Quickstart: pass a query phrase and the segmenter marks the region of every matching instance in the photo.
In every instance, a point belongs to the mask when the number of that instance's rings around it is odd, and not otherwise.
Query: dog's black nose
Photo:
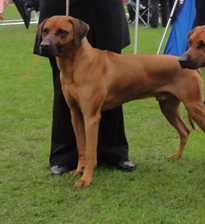
[[[43,40],[40,44],[40,51],[41,55],[46,56],[44,55],[49,55],[50,53],[50,48],[51,44],[50,40],[44,39],[46,40]]]
[[[49,48],[51,43],[50,44],[50,40],[43,40],[40,45],[41,49],[48,49]]]
[[[188,56],[184,54],[184,55],[181,56],[178,60],[178,61],[180,64],[182,68],[186,68],[188,60],[189,59]]]
[[[179,61],[180,65],[182,68],[186,68],[186,66],[187,62],[185,61]]]

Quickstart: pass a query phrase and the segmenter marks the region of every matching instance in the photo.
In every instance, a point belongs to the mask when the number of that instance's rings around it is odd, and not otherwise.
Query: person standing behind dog
[[[87,36],[88,40],[92,46],[104,50],[108,50],[120,53],[122,48],[123,48],[130,44],[128,25],[126,19],[125,13],[122,0],[70,0],[69,15],[82,20],[90,26],[90,30]],[[71,122],[70,111],[66,103],[61,90],[61,86],[59,76],[59,72],[55,58],[49,58],[50,64],[52,68],[53,77],[54,93],[53,116],[50,158],[51,174],[60,175],[68,171],[76,168],[78,158],[75,137]],[[115,165],[120,169],[127,171],[131,171],[135,169],[135,164],[128,159],[128,145],[124,130],[124,124],[122,106],[121,106],[109,111],[102,112],[102,117],[99,129],[98,154],[98,163],[104,163],[110,165]],[[66,0],[42,0],[40,3],[40,13],[39,24],[45,19],[55,15],[65,15],[66,11]],[[35,54],[39,54],[39,48],[38,37],[36,37],[34,52]]]
[[[0,19],[3,20],[4,20],[3,12],[5,7],[9,4],[9,0],[0,0]]]

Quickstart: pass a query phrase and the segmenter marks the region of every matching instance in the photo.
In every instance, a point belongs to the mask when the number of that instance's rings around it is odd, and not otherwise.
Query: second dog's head
[[[188,50],[179,58],[179,62],[182,68],[195,69],[199,68],[200,67],[204,67],[205,65],[205,26],[198,26],[189,32],[187,37],[188,41]]]
[[[40,54],[44,56],[59,56],[59,57],[66,51],[72,48],[73,46],[80,45],[81,41],[87,34],[89,30],[89,26],[87,24],[80,20],[69,16],[54,16],[45,20],[38,26],[37,35],[39,39]]]

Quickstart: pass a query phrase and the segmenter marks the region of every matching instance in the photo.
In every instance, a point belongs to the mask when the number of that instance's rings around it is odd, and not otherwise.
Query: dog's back
[[[97,84],[94,85],[101,85],[102,82],[107,86],[105,101],[103,105],[103,110],[110,109],[112,103],[113,107],[114,107],[135,99],[141,99],[151,97],[156,97],[156,95],[158,99],[164,99],[170,95],[166,94],[168,93],[172,94],[179,98],[183,98],[180,89],[184,89],[184,94],[192,89],[190,83],[201,85],[201,70],[190,70],[181,68],[178,62],[178,57],[173,56],[169,55],[120,55],[113,53],[108,52],[104,52],[106,59],[99,66],[105,67],[100,69],[108,72],[104,73],[100,73],[98,79],[99,80],[103,80]],[[162,96],[160,98],[160,92]]]

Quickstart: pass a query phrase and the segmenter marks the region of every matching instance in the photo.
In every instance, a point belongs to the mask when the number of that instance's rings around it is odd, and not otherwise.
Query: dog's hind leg
[[[161,111],[169,122],[177,131],[180,137],[180,142],[179,147],[177,152],[170,155],[170,157],[175,156],[173,157],[179,158],[182,156],[185,146],[189,136],[190,130],[189,128],[181,118],[179,109],[180,101],[177,97],[173,96],[172,97],[165,100],[159,101],[159,106],[160,104]]]

